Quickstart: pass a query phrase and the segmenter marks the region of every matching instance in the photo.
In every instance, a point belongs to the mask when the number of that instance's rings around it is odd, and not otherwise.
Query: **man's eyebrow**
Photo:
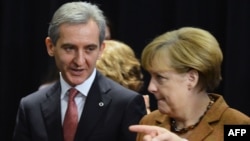
[[[62,47],[67,46],[76,46],[74,44],[68,43],[64,43],[61,45]]]

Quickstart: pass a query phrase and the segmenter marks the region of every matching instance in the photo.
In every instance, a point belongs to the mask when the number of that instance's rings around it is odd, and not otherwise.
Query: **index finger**
[[[157,133],[162,132],[163,132],[163,129],[159,127],[155,126],[147,125],[131,125],[130,127],[129,125],[129,130],[135,132],[143,133],[147,134],[151,134],[153,132]]]

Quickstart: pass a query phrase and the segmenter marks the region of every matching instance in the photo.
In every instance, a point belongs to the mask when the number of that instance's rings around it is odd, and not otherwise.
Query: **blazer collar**
[[[228,109],[229,108],[228,104],[227,104],[222,96],[218,94],[210,94],[215,100],[215,102],[207,113],[206,115],[208,122],[211,122],[209,123],[213,122],[218,121],[221,117],[224,111]]]
[[[219,121],[220,118],[224,111],[229,107],[226,103],[222,96],[221,96],[217,94],[209,94],[216,100],[215,102],[210,109],[203,118],[200,123],[192,132],[194,132],[187,138],[190,140],[202,140],[207,136],[214,130],[212,126],[210,125],[211,123]],[[166,128],[169,130],[170,130],[170,118],[165,114],[158,114],[160,115],[156,117],[156,125],[159,126]]]
[[[60,97],[61,89],[59,81],[58,81],[48,90],[46,94],[46,98],[41,104],[41,111],[44,117],[44,121],[48,132],[48,137],[50,137],[49,141],[50,140],[62,140],[63,135],[62,131],[61,118],[60,101]]]
[[[99,126],[98,123],[101,119],[103,114],[108,108],[111,101],[111,97],[107,94],[111,88],[111,86],[107,78],[102,75],[101,73],[97,72],[96,76],[87,96],[85,105],[78,125],[78,129],[77,129],[75,141],[82,140],[87,140],[92,131]],[[59,80],[52,88],[48,90],[46,94],[46,98],[41,104],[41,110],[44,117],[45,124],[48,132],[48,136],[50,137],[50,140],[63,140],[63,135],[61,121],[61,115],[60,98],[61,88]]]
[[[111,101],[111,98],[107,93],[111,87],[108,82],[106,78],[98,72],[92,86],[91,87],[88,95],[86,101],[81,117],[80,121],[79,122],[77,131],[76,136],[76,140],[87,140],[92,131],[93,130],[99,126],[98,124],[102,117],[103,113],[107,110],[109,106],[108,106]]]

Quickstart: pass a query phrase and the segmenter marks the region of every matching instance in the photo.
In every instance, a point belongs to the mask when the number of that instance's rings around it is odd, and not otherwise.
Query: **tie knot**
[[[70,100],[74,99],[78,92],[78,90],[74,88],[70,88],[72,89],[69,89],[69,99],[72,99]]]

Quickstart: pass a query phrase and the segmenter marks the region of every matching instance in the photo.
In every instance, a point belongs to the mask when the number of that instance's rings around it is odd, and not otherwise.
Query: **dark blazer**
[[[90,89],[78,126],[75,138],[75,141],[134,141],[136,137],[136,134],[129,131],[128,126],[132,124],[138,124],[142,116],[146,114],[145,105],[142,95],[123,87],[119,84],[104,76],[97,72],[96,77]],[[63,141],[63,135],[61,119],[60,97],[61,89],[59,81],[52,86],[33,93],[21,99],[17,117],[15,131],[14,129],[13,141]],[[103,102],[103,107],[101,104]]]

